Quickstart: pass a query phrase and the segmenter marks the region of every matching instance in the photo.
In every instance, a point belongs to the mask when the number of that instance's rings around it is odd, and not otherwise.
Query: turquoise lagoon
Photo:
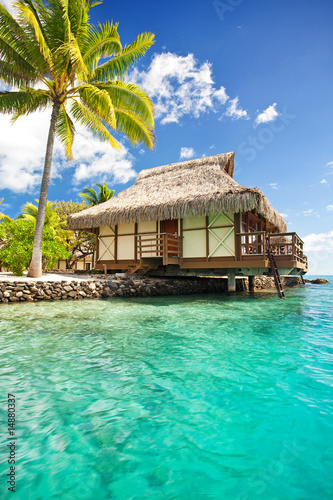
[[[136,499],[311,500],[333,499],[333,287],[331,283],[287,290],[287,299],[283,302],[272,293],[124,299],[93,301],[4,305],[0,307],[0,343],[2,470],[0,489],[2,497],[28,500],[47,499]],[[15,394],[17,401],[16,494],[8,492],[6,483],[8,468],[6,405],[7,392]]]

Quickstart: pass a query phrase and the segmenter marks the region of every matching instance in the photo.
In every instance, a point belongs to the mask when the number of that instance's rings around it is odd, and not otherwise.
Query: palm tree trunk
[[[53,106],[47,145],[42,180],[40,193],[38,210],[34,238],[32,257],[28,273],[29,277],[37,278],[42,276],[42,241],[45,218],[45,214],[47,202],[50,177],[54,144],[56,129],[56,124],[58,119],[60,108],[60,103],[54,102]]]

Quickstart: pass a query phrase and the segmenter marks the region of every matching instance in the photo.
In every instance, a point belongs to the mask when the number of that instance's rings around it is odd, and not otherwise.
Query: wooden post
[[[235,243],[235,257],[237,261],[238,261],[242,260],[241,243],[241,237],[239,233],[241,232],[241,227],[240,214],[238,213],[234,215],[234,223]]]
[[[163,265],[167,265],[168,263],[168,257],[167,240],[167,234],[163,233]]]
[[[134,260],[137,261],[138,259],[137,249],[138,245],[137,235],[138,233],[138,225],[139,224],[135,223],[134,228]]]
[[[228,292],[236,292],[236,277],[235,272],[232,272],[232,271],[228,273]]]
[[[206,239],[206,262],[210,261],[209,260],[209,218],[210,217],[206,216],[206,223],[205,221],[206,227],[205,235]]]
[[[249,285],[249,290],[250,292],[254,292],[255,290],[255,276],[250,276],[248,277]]]
[[[115,265],[118,261],[118,225],[115,225],[114,236],[114,259]]]

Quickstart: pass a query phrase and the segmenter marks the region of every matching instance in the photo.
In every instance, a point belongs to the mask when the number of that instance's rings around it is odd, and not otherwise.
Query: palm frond
[[[81,53],[77,38],[75,37],[73,33],[70,33],[69,38],[68,47],[69,45],[69,51],[71,58],[72,65],[74,68],[78,78],[81,79],[86,80],[88,74],[88,70],[85,63]]]
[[[7,114],[13,114],[13,122],[20,116],[25,114],[29,114],[37,110],[44,110],[51,101],[50,97],[45,90],[25,89],[21,91],[4,91],[0,92],[0,112]]]
[[[87,0],[87,9],[88,11],[92,8],[98,5],[100,5],[104,2],[101,0]]]
[[[4,7],[0,3],[0,59],[9,64],[15,64],[19,73],[21,72],[25,73],[31,82],[37,81],[38,73],[45,71],[47,67],[44,59],[40,53],[38,46],[34,39],[30,40],[25,31]]]
[[[87,0],[77,0],[69,2],[68,7],[68,15],[71,27],[71,31],[78,41],[80,48],[82,41],[86,39],[89,35],[89,11],[87,7]]]
[[[99,24],[97,28],[92,26],[89,30],[89,34],[84,47],[84,60],[87,66],[93,74],[93,70],[97,67],[98,63],[101,58],[112,56],[121,52],[122,48],[119,35],[117,30],[118,24],[113,24],[108,22],[103,25]]]
[[[57,213],[54,211],[52,202],[48,201],[46,205],[44,226],[48,226],[57,232],[62,229],[64,225]],[[35,198],[36,205],[28,201],[21,209],[21,213],[17,219],[23,219],[28,220],[34,223],[36,223],[39,207],[39,200]]]
[[[98,195],[95,190],[95,189],[91,187],[87,187],[83,189],[82,193],[78,195],[83,198],[90,206],[95,206],[108,200],[112,198],[115,192],[114,190],[109,189],[107,183],[101,184],[103,183],[95,183],[99,190]]]
[[[154,127],[154,119],[153,115],[154,111],[154,106],[151,100],[145,91],[141,90],[137,85],[122,81],[117,81],[113,82],[109,82],[101,84],[96,84],[97,87],[106,91],[107,91],[115,107],[121,106],[123,109],[127,109],[133,112],[146,122],[150,127]]]
[[[30,9],[32,8],[22,0],[17,0],[16,5],[18,12],[18,18],[24,26],[25,24],[33,29],[40,51],[48,65],[52,73],[53,70],[54,63],[53,61],[51,52],[49,48],[42,29],[39,18],[35,13],[37,11]]]
[[[83,0],[78,0],[74,2],[69,2],[69,0],[60,0],[62,7],[62,14],[64,29],[64,39],[62,44],[58,48],[56,52],[57,56],[61,58],[71,64],[71,73],[80,79],[86,80],[88,72],[81,53],[81,49],[79,44],[77,35],[80,30],[80,26],[82,14],[82,6]]]
[[[16,64],[7,62],[0,59],[0,79],[5,83],[9,85],[21,87],[24,86],[29,86],[37,82],[36,73],[35,71],[30,72],[30,68],[27,64],[25,71]]]
[[[92,131],[96,135],[104,142],[109,142],[114,149],[120,150],[121,147],[117,140],[112,136],[106,127],[98,117],[85,106],[79,102],[75,100],[72,104],[71,108],[71,112],[74,118],[86,128]]]
[[[83,189],[82,193],[79,193],[79,196],[85,200],[88,204],[88,205],[93,206],[97,205],[99,203],[97,194],[94,188],[88,187],[87,187]]]
[[[93,85],[87,84],[82,84],[77,90],[80,96],[81,102],[105,122],[112,128],[116,128],[115,111],[114,113],[113,103],[108,92]]]
[[[107,183],[101,184],[103,183],[96,183],[96,185],[99,189],[98,202],[99,204],[109,200],[110,199],[114,196],[115,192],[115,190],[113,190],[109,189]]]
[[[146,122],[141,119],[134,113],[127,109],[115,108],[116,117],[117,123],[117,131],[125,134],[128,138],[132,144],[142,143],[150,149],[153,149],[155,140],[155,136],[152,128],[149,127]]]
[[[135,63],[137,61],[143,57],[149,48],[153,45],[155,36],[155,35],[149,32],[139,35],[133,43],[124,47],[120,54],[117,55],[105,63],[96,68],[92,77],[92,80],[97,81],[112,80],[116,78],[118,79],[122,78]]]
[[[73,122],[68,114],[64,105],[62,105],[60,109],[58,120],[56,126],[56,131],[57,135],[64,146],[67,157],[71,160],[73,159],[72,147],[74,139],[75,133],[75,128]]]
[[[47,12],[43,12],[41,8],[40,14],[43,19],[45,37],[46,37],[49,47],[52,53],[55,60],[57,60],[56,52],[60,45],[66,41],[65,34],[65,28],[63,20],[63,11],[62,4],[57,0],[48,0],[47,4],[47,9],[41,0],[33,0],[39,2],[43,4]]]

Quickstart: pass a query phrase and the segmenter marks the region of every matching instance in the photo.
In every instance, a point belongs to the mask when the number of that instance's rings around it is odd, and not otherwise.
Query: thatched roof
[[[265,197],[258,188],[247,188],[240,185],[233,179],[234,163],[234,153],[226,153],[187,161],[144,170],[140,172],[134,185],[120,193],[108,201],[70,216],[68,221],[71,229],[90,229],[101,226],[111,226],[115,224],[174,219],[193,216],[232,212],[236,213],[254,210],[265,217],[270,223],[278,228],[281,232],[285,232],[287,228],[286,222],[271,206]]]

